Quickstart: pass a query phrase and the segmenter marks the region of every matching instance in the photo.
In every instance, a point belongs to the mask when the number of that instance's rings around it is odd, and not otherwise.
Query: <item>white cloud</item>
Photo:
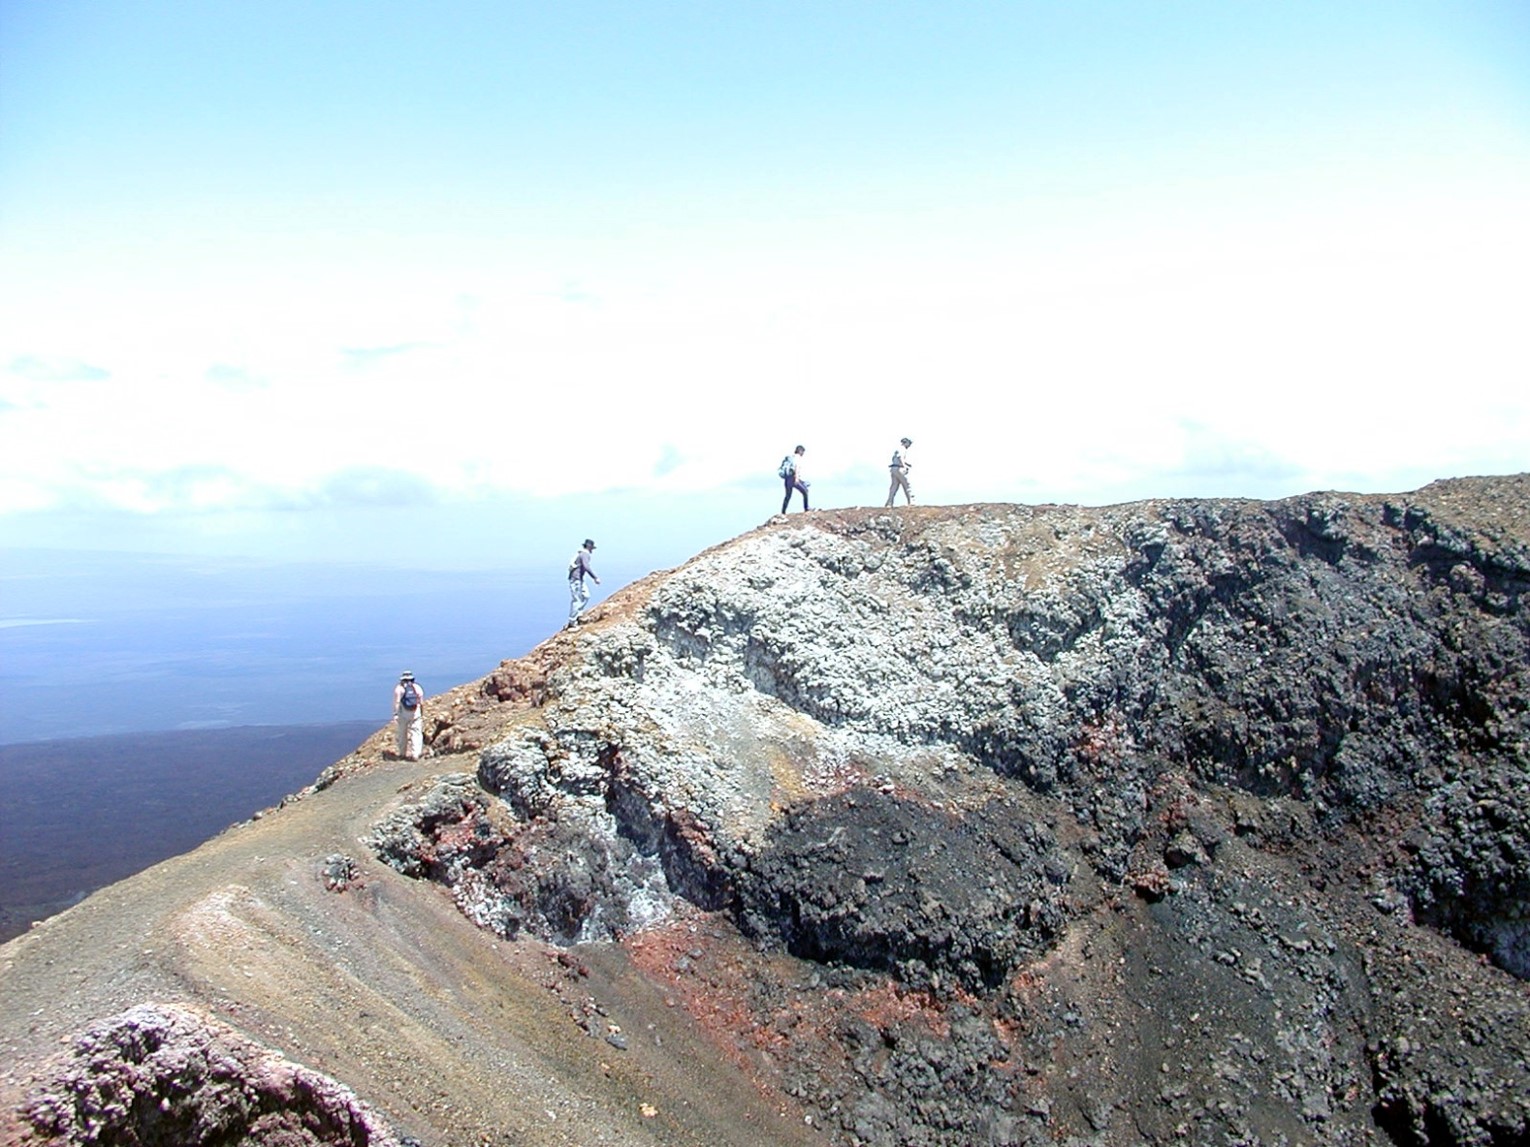
[[[208,382],[236,391],[243,390],[262,389],[269,385],[268,381],[254,374],[245,368],[224,363],[215,363],[204,372]]]
[[[19,309],[0,359],[13,364],[0,389],[6,446],[0,480],[12,509],[93,499],[131,509],[323,504],[357,498],[453,498],[503,492],[553,496],[626,486],[688,492],[768,479],[782,451],[802,441],[821,489],[863,492],[879,482],[891,443],[907,432],[919,443],[919,488],[926,499],[1109,500],[1166,491],[1213,494],[1294,492],[1301,484],[1394,487],[1413,476],[1523,466],[1530,353],[1521,334],[1530,228],[1520,211],[1484,198],[1473,207],[1424,201],[1381,212],[1291,213],[1197,226],[995,231],[989,249],[928,235],[817,249],[818,235],[770,249],[672,251],[650,266],[623,258],[568,274],[548,263],[506,275],[461,265],[423,274],[328,274],[301,282],[251,276],[210,289],[155,290],[99,308],[39,298]]]
[[[94,381],[109,378],[109,372],[75,358],[21,355],[11,361],[9,368],[11,372],[34,381],[47,382]]]

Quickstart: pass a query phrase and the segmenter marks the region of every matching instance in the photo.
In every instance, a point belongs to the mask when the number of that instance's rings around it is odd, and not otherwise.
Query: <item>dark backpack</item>
[[[401,704],[403,708],[412,710],[418,707],[421,699],[419,691],[414,682],[407,682],[404,686],[401,699]]]
[[[791,455],[786,455],[778,468],[778,476],[783,479],[791,477],[795,472],[796,467],[794,459]]]

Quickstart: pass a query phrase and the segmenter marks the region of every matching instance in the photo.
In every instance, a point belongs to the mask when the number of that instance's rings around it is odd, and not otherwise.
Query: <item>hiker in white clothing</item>
[[[410,761],[419,760],[423,751],[423,695],[412,672],[404,671],[393,693],[393,713],[396,725],[396,750],[399,757]]]
[[[568,574],[571,602],[569,616],[566,628],[572,628],[578,624],[580,615],[588,603],[589,594],[584,581],[586,575],[598,585],[600,580],[593,570],[592,561],[593,552],[596,546],[593,540],[586,539],[570,564]]]

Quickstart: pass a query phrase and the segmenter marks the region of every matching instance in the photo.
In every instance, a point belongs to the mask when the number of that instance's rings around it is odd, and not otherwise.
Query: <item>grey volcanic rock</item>
[[[478,924],[511,939],[524,930],[559,944],[608,939],[666,913],[673,898],[666,888],[659,865],[623,836],[591,831],[580,822],[577,810],[562,819],[544,817],[518,823],[497,808],[469,774],[440,776],[422,797],[404,805],[367,835],[366,841],[383,861],[405,875],[433,879],[451,888],[462,910]]]
[[[485,829],[444,879],[470,916],[509,936],[524,928],[548,940],[622,938],[688,907],[726,914],[754,941],[823,967],[822,983],[861,993],[884,977],[942,1013],[934,1027],[850,1024],[782,1069],[842,1141],[886,1144],[1077,1141],[1490,1143],[1530,1137],[1530,1007],[1524,989],[1530,949],[1530,618],[1530,479],[1448,481],[1404,497],[1315,494],[1279,502],[1153,502],[1105,508],[994,506],[822,513],[777,520],[634,590],[573,637],[501,736],[481,752],[477,782],[511,824],[501,839]],[[1471,987],[1448,1002],[1424,966]]]
[[[1094,868],[1117,880],[1144,831],[1148,791],[1168,770],[1260,796],[1302,799],[1325,818],[1354,818],[1411,794],[1430,794],[1430,822],[1442,829],[1399,883],[1430,916],[1521,971],[1526,891],[1525,784],[1527,626],[1518,601],[1530,578],[1530,549],[1514,538],[1494,547],[1437,522],[1423,505],[1318,495],[1282,503],[1152,503],[1101,510],[980,506],[947,513],[838,515],[760,532],[703,556],[659,584],[642,613],[587,637],[579,659],[554,676],[539,724],[484,751],[479,778],[521,817],[578,818],[593,836],[630,840],[663,862],[674,891],[715,905],[734,874],[722,854],[759,846],[770,799],[786,773],[812,798],[876,777],[938,798],[943,777],[984,771],[1059,801],[1094,830]],[[1191,832],[1170,845],[1175,866],[1207,853]],[[687,843],[686,825],[702,825],[712,851]],[[1226,832],[1208,825],[1211,848]]]

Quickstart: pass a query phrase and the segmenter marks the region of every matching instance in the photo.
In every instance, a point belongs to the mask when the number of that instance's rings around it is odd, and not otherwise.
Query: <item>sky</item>
[[[1318,489],[1402,492],[1439,477],[1530,469],[1530,7],[1521,2],[1116,2],[466,2],[7,0],[0,8],[0,546],[155,550],[424,565],[561,564],[585,535],[636,567],[668,564],[762,522],[779,506],[778,459],[801,442],[816,507],[881,504],[893,445],[910,435],[918,500],[1109,503],[1156,496],[1278,497]]]

